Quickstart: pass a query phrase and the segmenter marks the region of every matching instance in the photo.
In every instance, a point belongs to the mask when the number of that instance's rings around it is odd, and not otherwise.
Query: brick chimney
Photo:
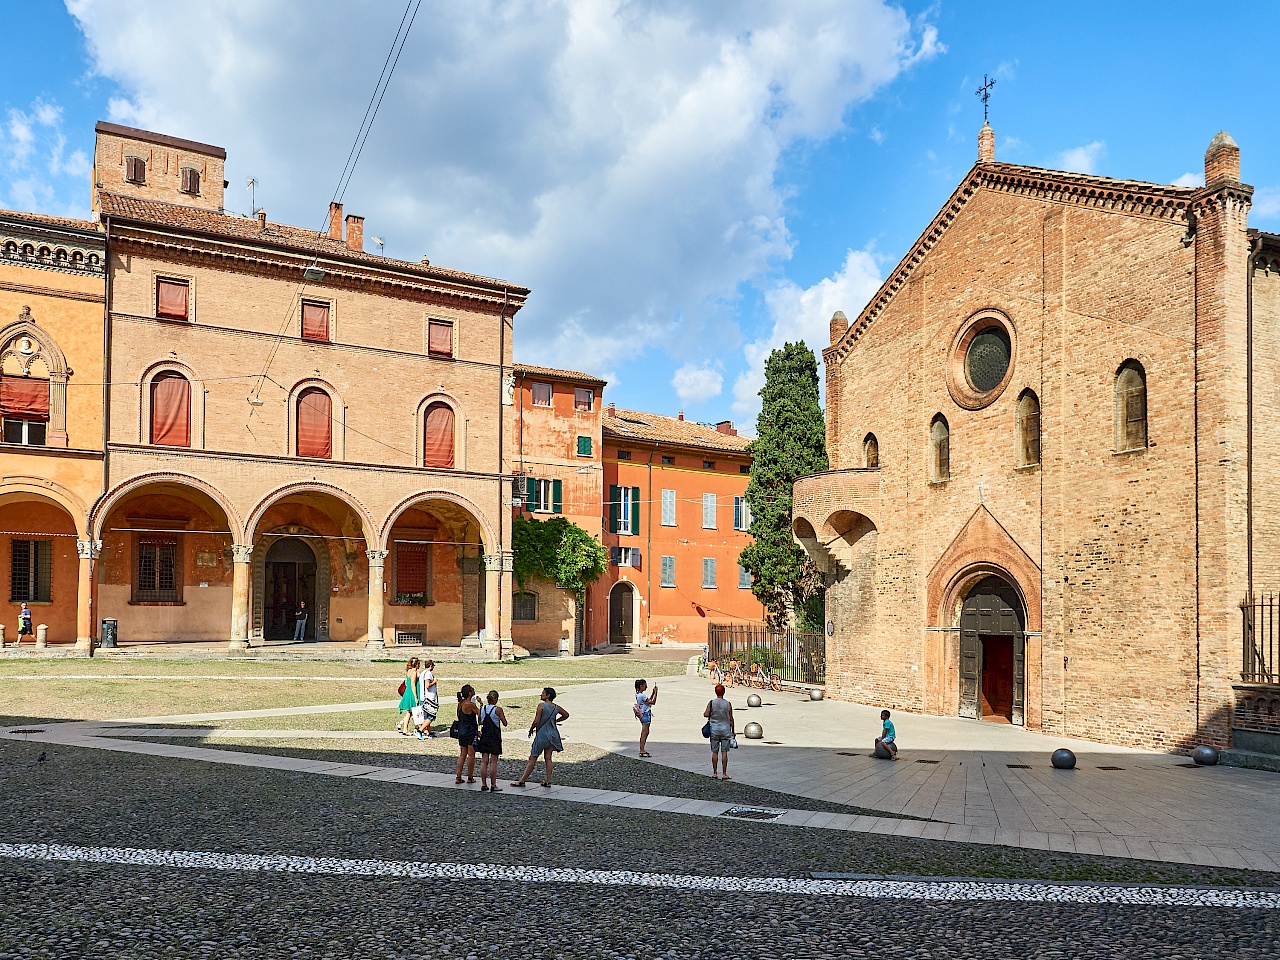
[[[980,163],[989,163],[995,161],[995,138],[993,129],[988,122],[985,122],[978,135],[979,153],[978,159]]]
[[[343,230],[342,226],[343,208],[342,204],[337,202],[331,202],[329,209],[329,238],[341,241],[343,238]]]
[[[257,212],[257,218],[260,231],[261,230],[265,230],[267,219],[265,208],[260,208]]]
[[[838,342],[848,329],[849,323],[847,318],[843,311],[836,311],[833,315],[830,321],[830,343],[834,344]]]
[[[684,420],[684,412],[685,411],[681,410],[678,413],[677,420],[682,421]]]
[[[737,432],[732,421],[726,420],[717,423],[715,428],[718,433],[731,436],[736,436]]]
[[[345,219],[346,227],[346,246],[351,250],[358,252],[363,252],[363,217],[354,215],[347,215]]]
[[[606,416],[612,418],[616,418],[616,408],[614,403],[610,402],[607,407],[606,412]]]
[[[1205,153],[1205,183],[1210,186],[1216,182],[1240,182],[1240,149],[1233,139],[1225,130],[1217,133]]]

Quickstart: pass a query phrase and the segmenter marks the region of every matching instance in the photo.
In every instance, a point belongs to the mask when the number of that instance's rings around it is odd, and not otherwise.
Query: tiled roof
[[[100,225],[91,221],[20,211],[13,211],[0,209],[0,217],[22,221],[34,224],[62,227],[87,231],[98,231]]]
[[[555,378],[603,386],[607,384],[606,380],[582,372],[564,369],[553,368],[527,364],[518,363],[513,366],[514,373]]]
[[[100,204],[103,215],[119,219],[175,228],[196,233],[269,245],[307,253],[354,261],[371,266],[433,279],[483,285],[501,291],[505,286],[512,296],[523,299],[530,290],[500,280],[431,265],[416,263],[349,249],[344,241],[331,238],[327,233],[268,221],[264,227],[255,219],[187,206],[100,192]]]
[[[604,436],[619,441],[631,440],[664,443],[686,447],[738,454],[744,454],[752,438],[720,433],[714,427],[691,421],[650,413],[613,408],[613,416],[607,407],[601,424]]]

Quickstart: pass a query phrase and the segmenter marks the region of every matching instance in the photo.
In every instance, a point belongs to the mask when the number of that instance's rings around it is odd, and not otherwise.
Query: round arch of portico
[[[152,472],[135,477],[118,485],[99,498],[90,512],[90,525],[95,539],[101,539],[103,525],[113,509],[126,497],[146,487],[158,484],[172,484],[189,487],[207,496],[221,508],[228,522],[233,544],[245,544],[244,528],[238,512],[230,501],[218,490],[206,482],[193,476],[172,472]]]
[[[313,492],[326,494],[340,501],[352,509],[360,521],[367,549],[375,549],[377,544],[377,529],[364,505],[351,494],[334,485],[313,481],[305,481],[287,484],[272,491],[261,499],[250,515],[245,530],[246,538],[254,538],[257,527],[268,510],[277,503],[294,494]]]
[[[64,509],[72,519],[78,539],[88,539],[89,523],[89,510],[81,499],[70,490],[56,482],[35,477],[17,476],[9,476],[0,481],[0,501],[10,494],[27,495],[41,498],[55,503]]]
[[[393,528],[401,515],[407,510],[419,504],[432,500],[448,502],[465,510],[474,518],[479,527],[483,542],[481,547],[491,552],[496,549],[498,541],[491,524],[486,516],[472,501],[454,492],[439,490],[425,490],[406,498],[393,507],[381,529],[377,546],[380,549],[388,549],[387,541]]]

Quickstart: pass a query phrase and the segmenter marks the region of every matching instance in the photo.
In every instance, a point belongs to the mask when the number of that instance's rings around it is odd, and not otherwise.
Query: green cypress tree
[[[757,435],[748,448],[753,460],[746,498],[750,506],[752,543],[741,552],[740,563],[752,574],[754,594],[766,608],[769,621],[776,628],[785,628],[793,619],[802,630],[821,631],[824,614],[824,589],[822,575],[792,536],[792,487],[797,478],[828,469],[823,411],[820,406],[816,357],[803,341],[773,351],[766,364],[761,409],[757,423]]]

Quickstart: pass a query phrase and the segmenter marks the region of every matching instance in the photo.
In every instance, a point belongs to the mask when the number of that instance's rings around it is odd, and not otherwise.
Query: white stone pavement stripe
[[[1025,881],[931,881],[890,879],[836,880],[751,877],[726,877],[487,864],[463,864],[279,855],[222,854],[210,852],[48,844],[0,844],[0,857],[19,860],[195,869],[449,881],[458,880],[537,884],[549,882],[610,886],[634,886],[680,890],[921,901],[1044,902],[1107,905],[1200,907],[1280,910],[1280,892],[1256,890],[1143,886],[1096,886]]]

